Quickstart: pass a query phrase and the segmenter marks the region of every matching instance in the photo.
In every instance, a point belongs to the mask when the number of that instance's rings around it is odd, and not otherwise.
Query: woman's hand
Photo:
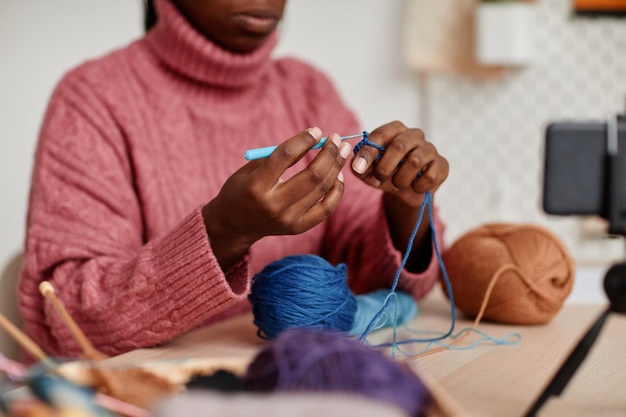
[[[364,182],[385,192],[383,200],[385,206],[390,233],[395,247],[400,251],[405,251],[409,244],[414,226],[419,216],[419,210],[424,200],[427,191],[435,192],[448,176],[449,165],[446,159],[440,155],[434,145],[426,141],[423,132],[418,129],[410,129],[398,121],[383,125],[369,134],[369,141],[385,147],[383,155],[376,147],[365,145],[359,150],[352,161],[352,170]],[[431,259],[431,235],[428,221],[422,221],[413,241],[413,250],[405,266],[409,271],[420,272],[427,268]]]
[[[337,134],[330,135],[324,146],[308,166],[286,181],[282,177],[286,170],[300,160],[322,137],[320,128],[312,128],[302,132],[281,144],[268,158],[247,163],[228,179],[217,196],[203,208],[204,221],[213,251],[221,266],[224,270],[246,252],[254,242],[266,236],[300,234],[310,229],[324,220],[335,210],[344,192],[343,176],[341,170],[351,152],[351,145],[340,141]]]
[[[418,129],[410,129],[400,122],[395,121],[384,125],[376,129],[369,134],[370,141],[384,147],[385,151],[381,157],[381,152],[375,147],[365,145],[356,154],[352,163],[352,170],[359,178],[368,184],[394,196],[401,200],[407,205],[413,207],[419,207],[427,191],[434,192],[443,182],[447,178],[449,167],[447,160],[439,154],[434,145],[426,140],[422,131]]]

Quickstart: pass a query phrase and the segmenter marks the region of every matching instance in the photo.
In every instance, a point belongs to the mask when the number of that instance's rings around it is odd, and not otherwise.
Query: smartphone
[[[557,215],[599,215],[607,219],[610,189],[607,145],[608,131],[606,122],[555,122],[548,125],[545,136],[543,186],[542,206],[545,213]],[[618,139],[618,155],[613,160],[618,164],[616,180],[612,186],[617,187],[615,196],[619,202],[619,212],[626,213],[626,118],[620,116],[617,123]]]

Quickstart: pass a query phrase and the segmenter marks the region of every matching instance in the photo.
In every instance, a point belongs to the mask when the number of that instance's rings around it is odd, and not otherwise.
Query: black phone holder
[[[610,304],[600,315],[580,340],[551,381],[525,415],[525,417],[534,417],[544,404],[553,396],[560,396],[571,379],[588,354],[601,331],[610,313],[626,314],[626,260],[611,266],[604,275],[604,289]],[[618,124],[626,119],[625,114],[607,119],[607,133],[605,191],[605,208],[603,216],[608,220],[609,225],[608,234],[626,236],[626,215],[620,210],[619,197],[620,183],[618,159],[618,139],[619,135]]]

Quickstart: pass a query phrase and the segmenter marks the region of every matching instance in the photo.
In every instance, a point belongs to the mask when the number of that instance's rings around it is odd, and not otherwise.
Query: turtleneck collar
[[[245,87],[258,82],[270,61],[270,56],[277,43],[277,36],[276,32],[258,49],[250,53],[244,54],[237,54],[226,50],[208,40],[195,29],[169,0],[155,0],[158,18],[156,25],[146,34],[146,39],[151,48],[161,61],[173,70],[196,81],[222,87],[233,88]]]

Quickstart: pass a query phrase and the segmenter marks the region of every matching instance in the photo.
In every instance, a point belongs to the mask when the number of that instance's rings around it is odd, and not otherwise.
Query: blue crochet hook
[[[269,146],[260,148],[250,149],[244,152],[244,158],[247,160],[255,160],[269,157],[278,146]],[[318,149],[322,147],[326,141],[328,137],[323,137],[318,143],[310,149]],[[351,135],[340,137],[340,140],[345,140],[364,136],[363,133]]]

